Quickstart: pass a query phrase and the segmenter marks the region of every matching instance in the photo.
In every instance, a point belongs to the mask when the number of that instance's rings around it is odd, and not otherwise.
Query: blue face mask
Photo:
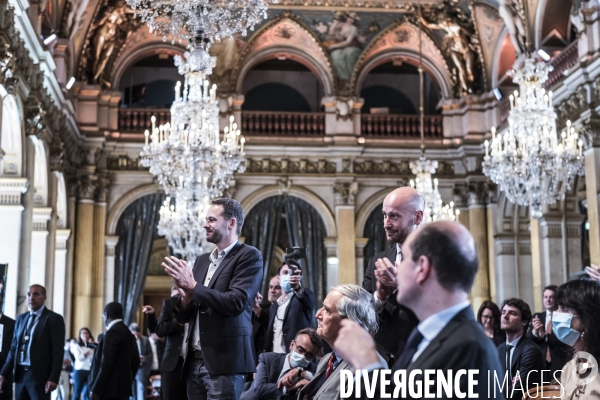
[[[294,368],[300,367],[305,368],[311,363],[307,360],[305,356],[298,353],[294,351],[293,350],[290,354],[290,365]]]
[[[575,315],[568,313],[556,312],[552,312],[552,331],[560,341],[570,346],[572,346],[576,343],[580,336],[581,332],[574,330],[571,326],[571,320]]]
[[[285,292],[290,292],[292,289],[289,281],[290,279],[290,275],[284,275],[280,276],[280,283],[281,289]]]

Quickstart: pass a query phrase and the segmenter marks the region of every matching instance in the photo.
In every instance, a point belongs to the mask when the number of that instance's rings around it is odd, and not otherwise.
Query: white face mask
[[[290,354],[290,365],[294,368],[300,367],[302,368],[306,368],[309,364],[310,363],[306,358],[305,356],[298,353],[294,351],[293,350]]]
[[[284,292],[289,292],[293,289],[291,289],[290,279],[290,275],[283,275],[281,276],[280,277],[280,286]]]
[[[578,331],[571,328],[571,320],[575,315],[568,313],[557,312],[553,312],[552,317],[552,331],[560,341],[570,346],[572,346],[576,343],[582,333]]]

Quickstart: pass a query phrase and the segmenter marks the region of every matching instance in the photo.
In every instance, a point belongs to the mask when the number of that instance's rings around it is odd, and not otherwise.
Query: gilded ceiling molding
[[[419,58],[419,28],[406,18],[388,27],[375,37],[361,55],[355,67],[350,83],[352,92],[359,95],[364,80],[370,71],[380,65],[392,61],[406,62],[412,65],[418,66]],[[423,68],[425,72],[436,82],[441,91],[444,98],[452,98],[452,79],[448,65],[440,50],[429,34],[423,31],[422,40]]]
[[[336,82],[337,78],[328,52],[324,49],[315,33],[305,25],[300,18],[288,12],[283,12],[280,16],[267,23],[254,34],[243,49],[234,66],[230,76],[230,86],[240,93],[245,76],[250,69],[257,64],[268,59],[279,57],[289,58],[304,65],[320,78],[325,90],[326,95],[331,95],[335,93],[337,87]]]

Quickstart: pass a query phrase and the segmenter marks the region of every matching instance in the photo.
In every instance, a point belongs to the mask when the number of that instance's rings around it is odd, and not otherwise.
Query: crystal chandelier
[[[412,171],[416,176],[414,180],[410,180],[410,185],[420,193],[424,200],[425,204],[423,219],[422,223],[426,223],[438,220],[455,220],[460,210],[454,211],[454,203],[450,201],[449,205],[444,205],[438,189],[438,178],[432,179],[432,174],[435,174],[438,164],[436,160],[428,160],[425,156],[424,125],[424,107],[423,84],[422,51],[421,30],[419,30],[419,65],[418,69],[419,75],[420,101],[419,109],[420,114],[421,157],[416,161],[411,161],[409,165]],[[418,10],[420,15],[420,3]]]
[[[147,23],[150,31],[161,37],[166,41],[167,37],[172,37],[172,44],[176,40],[187,40],[191,47],[200,46],[207,50],[211,43],[241,32],[242,37],[247,35],[248,30],[252,31],[255,25],[267,17],[267,11],[269,3],[277,4],[277,0],[132,0],[126,0],[127,4],[134,10],[135,14],[140,16],[142,21]],[[203,40],[197,40],[199,36]]]
[[[205,233],[203,226],[204,217],[210,199],[221,196],[228,186],[235,172],[245,172],[244,147],[245,140],[241,135],[232,115],[229,120],[229,126],[224,128],[222,137],[219,131],[219,109],[216,97],[216,85],[210,85],[207,74],[211,72],[211,67],[205,71],[199,70],[190,54],[186,53],[184,59],[176,55],[175,62],[185,79],[182,92],[180,82],[175,86],[176,95],[171,110],[171,123],[157,127],[152,116],[152,133],[145,131],[145,144],[141,153],[141,164],[149,169],[165,192],[169,196],[160,211],[159,234],[164,235],[175,253],[185,256],[188,261],[192,261],[203,252]]]
[[[505,194],[508,200],[521,206],[530,206],[531,217],[536,218],[542,217],[542,204],[551,204],[563,199],[570,188],[576,175],[583,175],[582,141],[568,120],[566,130],[562,132],[559,139],[556,128],[556,116],[552,103],[552,91],[546,92],[543,86],[551,69],[542,62],[527,57],[517,61],[511,72],[514,82],[519,84],[519,91],[515,90],[514,95],[510,95],[510,113],[508,118],[509,126],[503,133],[496,135],[496,130],[492,127],[492,142],[485,141],[485,154],[483,164],[483,171]]]
[[[426,223],[439,220],[455,220],[460,212],[458,209],[454,210],[454,202],[451,201],[448,205],[444,205],[438,189],[438,178],[432,179],[432,174],[435,174],[438,165],[437,161],[428,160],[423,153],[418,161],[411,161],[409,165],[412,171],[416,176],[415,180],[410,180],[410,185],[418,191],[424,199],[425,205],[423,219],[423,223]]]

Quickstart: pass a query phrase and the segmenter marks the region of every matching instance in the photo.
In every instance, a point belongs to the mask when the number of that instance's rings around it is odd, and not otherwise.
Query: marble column
[[[595,141],[599,141],[598,146],[588,148],[585,152],[585,173],[586,193],[589,228],[589,244],[591,263],[600,266],[600,132],[595,135]]]
[[[101,316],[104,308],[105,272],[105,237],[106,215],[106,200],[109,190],[109,180],[105,177],[99,177],[98,182],[94,207],[93,260],[92,314],[93,317],[90,324],[90,328],[94,332],[99,332],[103,329]]]
[[[498,303],[499,299],[497,295],[496,264],[496,255],[493,237],[494,238],[496,234],[495,222],[497,213],[497,187],[492,187],[488,192],[488,202],[486,206],[486,217],[487,221],[486,225],[487,229],[488,255],[490,299],[496,303]]]
[[[326,292],[328,292],[329,288],[338,285],[339,265],[337,238],[331,237],[327,237],[324,241],[327,257],[327,273]]]
[[[53,311],[66,317],[67,290],[68,286],[64,283],[67,282],[67,242],[71,234],[71,229],[57,229],[56,232],[55,247],[54,270],[53,301]]]
[[[337,240],[339,267],[338,270],[338,284],[352,283],[356,283],[356,268],[355,245],[355,215],[354,198],[358,190],[358,184],[355,182],[336,182],[333,187],[335,203],[335,211],[338,236]]]
[[[81,177],[79,184],[79,197],[77,207],[76,227],[75,238],[75,257],[73,283],[73,315],[72,336],[77,336],[78,330],[82,327],[90,327],[92,319],[100,316],[93,316],[92,312],[94,277],[94,256],[93,252],[94,242],[94,193],[96,188],[97,178],[93,175],[85,175]]]
[[[27,178],[0,177],[0,221],[2,221],[2,229],[0,229],[0,264],[8,264],[4,309],[4,313],[11,318],[16,318],[17,312],[17,296],[20,242],[21,242],[21,231],[22,215],[24,208],[21,202],[21,195],[26,192],[28,187],[28,182]]]
[[[46,280],[46,264],[48,232],[48,223],[52,216],[52,208],[44,207],[34,207],[33,212],[33,229],[31,233],[31,247],[30,266],[29,285],[35,284],[39,284],[45,287],[47,283]],[[50,291],[51,287],[46,290]]]
[[[119,240],[119,236],[105,236],[105,262],[104,285],[104,304],[115,301],[116,300],[115,293],[115,250]]]
[[[484,184],[479,184],[472,186],[469,196],[469,230],[474,239],[477,251],[479,268],[471,292],[473,310],[477,311],[482,303],[490,298],[489,272],[488,265],[487,217],[486,208],[486,203],[487,189]]]

